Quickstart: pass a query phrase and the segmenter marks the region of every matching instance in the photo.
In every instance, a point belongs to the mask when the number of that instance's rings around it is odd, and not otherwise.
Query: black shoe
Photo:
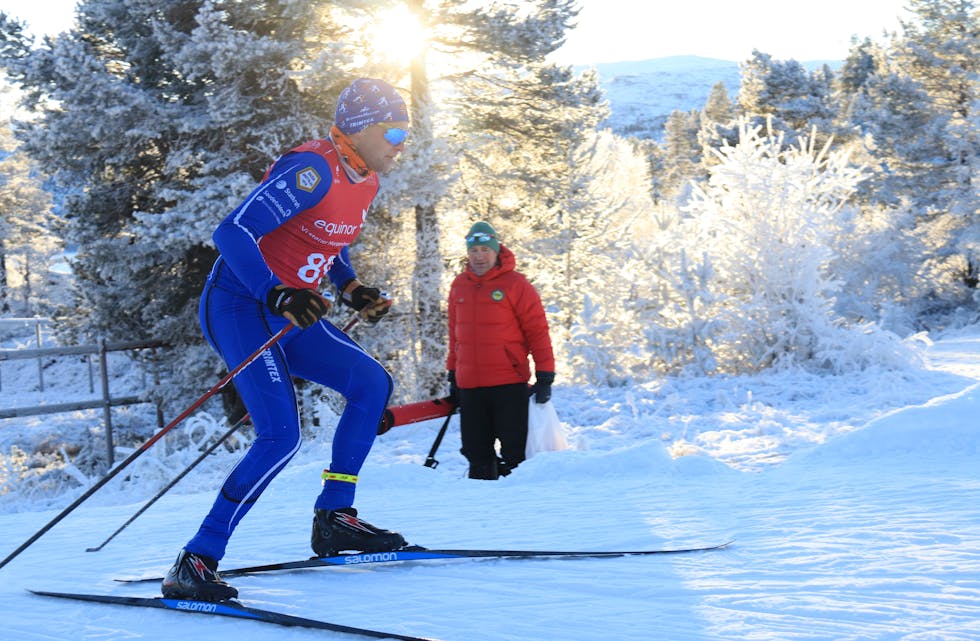
[[[349,507],[331,511],[316,509],[313,523],[311,541],[312,548],[316,555],[321,557],[338,555],[341,551],[380,552],[398,550],[406,545],[405,539],[398,533],[378,528],[358,518],[356,509]]]
[[[232,599],[238,596],[239,591],[222,580],[217,571],[217,561],[209,557],[181,550],[175,563],[162,582],[162,594],[166,598],[189,599],[216,602]]]
[[[468,478],[480,480],[497,480],[501,475],[498,465],[498,459],[493,459],[488,461],[476,463],[470,462],[468,473]]]

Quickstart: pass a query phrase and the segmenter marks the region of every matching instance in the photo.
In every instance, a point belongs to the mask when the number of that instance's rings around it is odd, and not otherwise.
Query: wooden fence
[[[40,415],[89,409],[102,408],[105,430],[108,466],[112,466],[114,462],[114,448],[112,430],[111,407],[153,402],[139,395],[115,397],[111,396],[107,356],[109,352],[158,348],[163,344],[158,342],[110,342],[102,341],[97,345],[69,346],[47,348],[19,349],[0,349],[0,365],[5,361],[31,359],[38,359],[39,388],[43,391],[43,359],[76,355],[98,355],[101,398],[71,402],[46,404],[37,406],[0,409],[0,419]],[[158,410],[157,415],[158,427],[162,427],[162,416]]]

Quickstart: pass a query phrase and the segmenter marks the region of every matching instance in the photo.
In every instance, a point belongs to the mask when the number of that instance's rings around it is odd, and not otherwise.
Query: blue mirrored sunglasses
[[[383,136],[388,143],[394,146],[401,144],[407,139],[408,133],[405,129],[387,124],[388,123],[376,123],[380,126],[385,129]]]
[[[488,242],[491,240],[496,238],[494,235],[483,232],[476,232],[466,237],[466,241],[468,245],[472,244],[476,242]]]

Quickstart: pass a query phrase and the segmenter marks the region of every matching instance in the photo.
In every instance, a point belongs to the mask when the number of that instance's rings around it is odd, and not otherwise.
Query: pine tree
[[[704,108],[700,115],[700,129],[697,133],[697,139],[701,150],[700,161],[703,166],[702,175],[706,174],[717,160],[716,155],[710,150],[719,148],[725,145],[734,146],[738,139],[738,129],[736,121],[736,108],[730,99],[726,87],[723,82],[718,82],[712,88]]]
[[[53,211],[52,196],[42,188],[43,178],[18,146],[9,128],[5,124],[0,130],[0,311],[30,316],[45,316],[51,314],[57,301],[50,300],[55,288],[49,275],[53,262],[60,254],[63,248],[56,230],[57,221]]]
[[[972,2],[957,0],[917,0],[908,6],[913,16],[885,47],[866,43],[854,47],[842,72],[841,87],[844,122],[856,131],[855,141],[860,141],[861,158],[878,169],[862,187],[858,195],[873,210],[882,205],[893,208],[897,219],[903,221],[901,257],[907,267],[904,271],[915,276],[906,284],[904,301],[937,312],[967,303],[980,277],[980,225],[975,214],[980,208],[980,198],[975,187],[980,139],[980,120],[977,109],[980,67],[980,17]]]
[[[922,221],[935,233],[949,234],[949,242],[937,248],[938,258],[925,266],[931,274],[940,278],[957,275],[969,289],[974,289],[980,280],[980,223],[977,218],[980,202],[976,186],[980,164],[980,42],[980,13],[971,0],[911,0],[908,8],[916,18],[903,24],[903,34],[896,53],[910,77],[921,85],[930,99],[935,126],[914,133],[927,144],[941,148],[942,153],[934,158],[927,172],[935,188],[932,192],[933,202],[927,205],[930,211],[922,212]]]
[[[309,138],[324,134],[332,118],[333,98],[348,78],[338,66],[347,60],[336,46],[332,58],[318,58],[321,47],[308,27],[318,25],[315,2],[243,2],[195,0],[91,0],[79,4],[77,28],[19,58],[6,57],[11,76],[29,92],[27,104],[41,116],[25,123],[25,148],[67,194],[65,240],[79,246],[73,267],[80,286],[76,313],[85,317],[84,334],[162,340],[179,349],[168,352],[166,370],[182,373],[159,390],[166,399],[199,393],[200,381],[212,380],[219,363],[201,339],[196,310],[200,288],[216,254],[209,237],[215,226],[252,188],[274,157]]]
[[[474,212],[469,221],[482,217],[499,222],[517,253],[529,265],[526,270],[540,290],[550,312],[553,341],[562,346],[584,304],[583,293],[588,291],[584,276],[592,256],[607,253],[603,241],[613,239],[599,231],[611,224],[604,207],[590,186],[594,176],[588,171],[598,140],[593,132],[608,113],[593,72],[576,76],[571,68],[540,64],[522,75],[487,75],[478,101],[475,93],[467,102],[465,127],[474,142],[465,151],[460,196],[468,210]]]
[[[654,202],[661,202],[667,198],[667,187],[665,179],[666,169],[666,162],[665,153],[662,146],[652,139],[632,139],[636,152],[645,158],[649,180],[649,194]]]
[[[687,196],[686,188],[689,181],[703,178],[702,163],[702,147],[699,141],[699,132],[702,126],[700,111],[683,112],[675,110],[669,116],[664,127],[664,184],[668,194],[673,194],[678,200],[682,200]]]
[[[496,207],[496,203],[520,202],[529,185],[553,184],[547,168],[536,162],[513,166],[551,151],[557,133],[570,129],[560,122],[563,116],[573,119],[576,100],[595,100],[594,77],[580,98],[570,72],[544,63],[544,57],[560,45],[575,13],[571,0],[539,0],[531,3],[467,4],[448,1],[408,4],[420,23],[429,29],[428,46],[409,68],[413,100],[413,139],[392,182],[403,187],[387,205],[395,216],[405,211],[400,239],[415,248],[410,289],[413,293],[411,313],[398,316],[411,326],[398,332],[412,347],[406,358],[414,364],[417,393],[430,394],[444,389],[445,336],[444,297],[453,273],[447,273],[447,264],[459,265],[460,240],[469,224],[479,218],[491,219],[502,233],[508,231],[509,216],[532,217],[531,212]],[[566,163],[571,153],[567,144],[559,152]],[[537,123],[550,116],[554,131]],[[507,158],[510,151],[521,148],[517,158]],[[504,166],[488,160],[503,156]],[[527,114],[520,110],[535,105]],[[542,201],[551,195],[542,192]]]
[[[732,121],[734,117],[733,106],[724,83],[719,80],[711,89],[701,114],[703,120],[710,122],[722,124],[726,124]]]
[[[839,72],[838,83],[839,90],[846,95],[852,95],[861,92],[873,76],[879,72],[879,54],[881,47],[867,38],[852,46]]]
[[[796,60],[779,61],[764,53],[753,51],[752,57],[740,65],[741,81],[738,103],[741,113],[760,122],[769,120],[774,128],[787,133],[786,144],[795,144],[796,134],[808,136],[814,128],[822,132],[832,132],[833,117],[835,112],[831,99],[833,74],[826,66],[818,71],[810,73]]]

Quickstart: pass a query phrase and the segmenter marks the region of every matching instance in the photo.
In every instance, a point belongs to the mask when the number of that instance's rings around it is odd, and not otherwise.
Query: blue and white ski
[[[212,602],[158,597],[139,597],[30,590],[35,595],[119,605],[159,608],[189,613],[236,618],[288,626],[318,629],[380,639],[394,639],[404,641],[438,641],[430,638],[378,631],[370,629],[327,622],[243,605],[237,601]]]
[[[219,574],[224,578],[265,572],[315,568],[444,559],[503,558],[604,558],[643,555],[664,555],[711,551],[728,547],[734,540],[730,540],[720,544],[707,546],[630,551],[615,551],[503,550],[481,549],[428,549],[415,546],[389,552],[368,552],[322,557],[316,557],[300,560],[220,570]],[[160,582],[163,577],[129,579],[115,579],[124,583]]]

